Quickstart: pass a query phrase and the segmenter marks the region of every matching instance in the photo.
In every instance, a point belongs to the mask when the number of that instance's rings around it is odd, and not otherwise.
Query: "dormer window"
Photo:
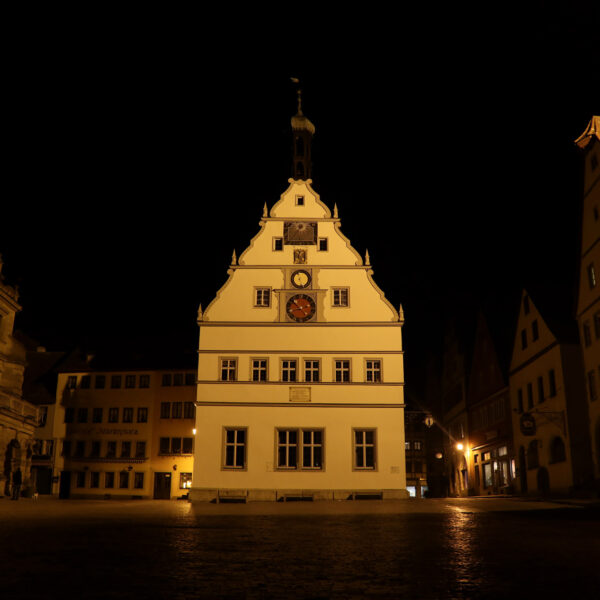
[[[304,196],[296,196],[296,205],[299,206],[303,206],[305,205],[305,201]]]
[[[328,238],[319,238],[318,241],[318,250],[321,251],[328,251]]]
[[[279,237],[275,237],[277,238],[273,238],[273,250],[276,251],[283,251],[283,238]]]

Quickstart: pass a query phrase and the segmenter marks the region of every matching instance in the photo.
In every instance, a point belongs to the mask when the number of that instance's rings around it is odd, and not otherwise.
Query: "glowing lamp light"
[[[462,451],[464,449],[464,445],[462,443],[458,443],[456,444],[456,448],[458,451]]]
[[[196,427],[195,429],[194,427],[192,431],[193,435],[196,435],[197,431]]]

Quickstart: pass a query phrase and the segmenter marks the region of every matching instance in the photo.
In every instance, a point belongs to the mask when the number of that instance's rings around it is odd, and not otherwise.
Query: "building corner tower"
[[[195,457],[190,501],[236,501],[306,499],[348,499],[364,496],[387,498],[407,498],[405,475],[402,324],[404,315],[392,306],[374,281],[368,254],[364,261],[342,233],[336,207],[333,214],[311,187],[311,142],[316,128],[302,112],[299,94],[297,114],[292,118],[293,166],[289,186],[270,210],[265,205],[259,231],[239,258],[233,257],[228,279],[208,307],[197,315],[200,328]]]

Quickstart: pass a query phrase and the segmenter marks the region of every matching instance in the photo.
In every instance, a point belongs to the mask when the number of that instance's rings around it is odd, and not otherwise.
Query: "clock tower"
[[[316,128],[302,113],[299,95],[298,112],[292,119],[294,174],[280,198],[269,210],[265,204],[259,230],[239,259],[234,256],[228,272],[229,277],[212,302],[197,315],[200,331],[194,472],[190,497],[192,501],[237,501],[305,499],[351,499],[363,496],[382,498],[407,498],[405,476],[402,324],[403,314],[392,306],[374,280],[368,254],[364,260],[343,234],[336,206],[333,213],[312,188],[310,176],[310,142]]]

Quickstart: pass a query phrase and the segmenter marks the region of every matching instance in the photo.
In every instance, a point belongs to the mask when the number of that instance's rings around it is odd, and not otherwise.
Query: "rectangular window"
[[[418,440],[415,440],[413,443],[413,449],[416,450],[421,450],[422,448],[422,442]]]
[[[93,407],[92,418],[92,422],[95,423],[102,423],[103,415],[103,408],[99,407],[95,407],[94,409]]]
[[[77,385],[77,376],[68,376],[66,385],[67,389],[76,389]]]
[[[84,488],[85,486],[85,478],[86,474],[85,471],[79,471],[77,472],[76,473],[76,487],[79,488]]]
[[[194,419],[195,417],[195,406],[194,402],[185,402],[184,405],[184,418],[187,419]]]
[[[112,375],[111,378],[111,389],[120,389],[122,384],[122,379],[121,375]]]
[[[111,423],[117,423],[118,421],[119,409],[114,407],[113,408],[109,408],[108,417],[108,422]]]
[[[131,456],[131,442],[129,441],[122,441],[121,444],[121,452],[120,457],[123,458],[130,458]]]
[[[350,360],[334,360],[335,370],[335,382],[350,382]]]
[[[589,321],[585,321],[583,324],[583,335],[585,347],[589,347],[590,346],[592,342],[591,333],[591,329]]]
[[[170,374],[163,374],[162,377],[161,385],[165,387],[171,386],[172,384],[172,375]]]
[[[532,341],[536,341],[539,337],[539,332],[537,319],[532,322]]]
[[[172,411],[171,418],[176,419],[180,419],[182,418],[183,410],[183,406],[182,402],[173,402],[172,405]]]
[[[71,455],[71,441],[69,440],[64,440],[62,446],[62,454],[60,454],[64,457],[70,457]]]
[[[354,469],[364,469],[375,470],[375,452],[376,448],[375,443],[375,430],[369,429],[356,429],[353,431],[354,435]]]
[[[144,473],[142,472],[135,472],[134,475],[134,488],[137,489],[143,489],[144,485]]]
[[[126,375],[125,380],[125,388],[129,389],[137,387],[136,386],[136,376],[134,375]]]
[[[588,390],[590,401],[595,401],[597,398],[597,393],[595,381],[595,375],[594,371],[589,371],[587,375],[588,385]]]
[[[244,469],[246,466],[246,456],[247,430],[244,428],[226,428],[224,431],[225,442],[224,443],[224,468],[233,469]]]
[[[91,376],[89,375],[84,375],[81,377],[80,388],[83,389],[90,389],[91,385]]]
[[[321,251],[328,251],[328,238],[319,238],[318,241],[318,250]]]
[[[171,412],[171,403],[169,402],[161,402],[160,418],[162,419],[166,419],[170,418]]]
[[[96,375],[95,380],[95,388],[98,389],[104,389],[106,384],[106,379],[105,375]]]
[[[286,382],[295,382],[296,380],[297,360],[283,359],[281,362],[281,381]]]
[[[91,443],[90,457],[95,458],[96,458],[100,457],[101,443],[100,441],[93,440]]]
[[[99,488],[100,482],[100,473],[98,472],[93,471],[91,472],[90,473],[90,488]]]
[[[173,386],[183,386],[184,380],[184,374],[182,373],[177,373],[173,375]]]
[[[527,333],[525,329],[522,329],[521,332],[521,343],[522,349],[528,348],[527,347]]]
[[[270,288],[255,288],[255,307],[270,307],[271,290]]]
[[[543,379],[542,375],[537,378],[538,388],[538,403],[541,403],[545,401],[544,390]]]
[[[333,288],[333,293],[332,297],[333,301],[333,307],[345,307],[349,306],[349,288]]]
[[[181,442],[181,438],[177,437],[173,437],[172,439],[171,437],[171,453],[174,454],[180,454],[182,446]]]
[[[146,407],[138,407],[137,412],[137,422],[140,423],[146,423],[148,420],[148,408]]]
[[[182,438],[182,453],[185,454],[192,454],[193,452],[193,438],[191,437],[186,437]]]
[[[146,456],[146,442],[144,441],[137,441],[136,444],[135,457],[138,458],[145,458]]]
[[[304,361],[304,378],[305,382],[320,382],[320,364],[319,360],[308,359]]]
[[[595,269],[593,263],[592,263],[588,265],[587,269],[588,277],[588,281],[590,289],[593,289],[596,285],[596,280]]]
[[[119,488],[122,489],[128,489],[129,487],[129,472],[127,471],[121,471],[119,474]]]
[[[276,251],[283,251],[283,238],[281,237],[276,237],[274,238],[273,239],[273,250]]]
[[[555,373],[554,369],[550,369],[548,374],[549,378],[549,397],[554,397],[556,394],[556,384]]]
[[[381,382],[381,360],[372,360],[368,359],[370,360],[366,360],[366,381],[369,382],[375,382],[373,383]]]
[[[181,472],[180,474],[179,487],[181,489],[188,489],[192,487],[192,473],[187,473]]]
[[[84,407],[78,409],[77,414],[77,419],[78,423],[87,423],[88,419],[88,409]]]
[[[236,381],[237,359],[221,359],[221,381]]]
[[[116,458],[117,442],[115,441],[108,441],[107,444],[106,454],[106,458]]]
[[[298,450],[298,430],[278,430],[278,468],[297,468]]]
[[[170,452],[170,438],[166,437],[161,437],[159,440],[159,454],[169,454]]]
[[[105,472],[104,477],[104,487],[107,488],[114,488],[114,481],[115,477],[114,476],[114,472]]]
[[[75,446],[75,452],[74,457],[76,457],[80,458],[84,456],[85,452],[85,441],[83,440],[77,440]]]
[[[64,423],[73,423],[74,421],[75,409],[72,407],[67,407],[66,409],[65,407],[64,419]]]
[[[150,384],[150,376],[146,374],[144,375],[140,375],[139,383],[139,387],[142,388],[149,388]]]
[[[411,445],[410,441],[405,441],[405,450],[410,450],[411,446]]]
[[[123,410],[123,423],[132,423],[133,421],[133,408],[131,407],[124,407]]]
[[[322,469],[323,463],[323,430],[301,430],[301,446],[302,468],[307,469]]]
[[[299,206],[304,206],[304,196],[300,195],[301,196],[296,196],[296,205]]]
[[[252,359],[252,381],[258,382],[259,381],[267,381],[267,359]]]

